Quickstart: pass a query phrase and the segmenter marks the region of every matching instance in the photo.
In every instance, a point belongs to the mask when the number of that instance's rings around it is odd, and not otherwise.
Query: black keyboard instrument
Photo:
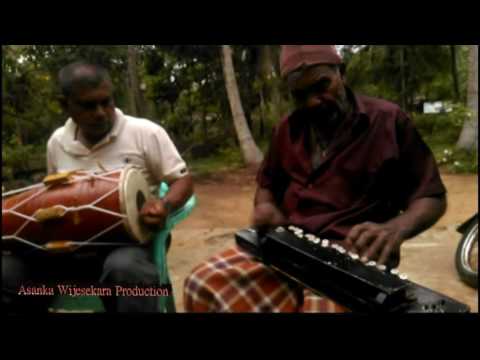
[[[250,229],[240,231],[236,235],[236,241],[238,246],[264,263],[304,286],[319,294],[326,296],[354,312],[367,313],[383,312],[398,313],[467,313],[471,311],[468,306],[439,293],[409,281],[405,275],[399,273],[397,269],[389,269],[372,261],[365,263],[355,254],[349,252],[338,245],[327,240],[322,240],[314,235],[305,233],[302,229],[291,226],[287,228],[280,227],[261,236],[254,230]]]

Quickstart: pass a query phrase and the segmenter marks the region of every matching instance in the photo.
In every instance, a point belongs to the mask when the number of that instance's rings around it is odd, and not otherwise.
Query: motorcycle
[[[457,249],[455,258],[456,268],[461,279],[464,283],[473,288],[478,289],[478,213],[460,226],[457,231],[463,235]]]

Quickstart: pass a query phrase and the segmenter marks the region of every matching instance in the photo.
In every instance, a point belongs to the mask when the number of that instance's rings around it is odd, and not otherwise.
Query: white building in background
[[[434,114],[450,112],[453,110],[451,104],[445,102],[439,101],[435,102],[425,102],[423,105],[423,112],[426,114]]]

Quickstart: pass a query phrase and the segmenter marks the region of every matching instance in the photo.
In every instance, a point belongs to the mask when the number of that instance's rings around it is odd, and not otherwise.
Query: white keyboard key
[[[354,260],[359,260],[359,258],[360,258],[358,254],[350,252],[349,251],[349,256]]]
[[[377,266],[378,270],[382,271],[386,271],[387,267],[384,265],[379,265]]]
[[[393,275],[398,276],[400,273],[401,272],[397,269],[393,269],[389,272]]]

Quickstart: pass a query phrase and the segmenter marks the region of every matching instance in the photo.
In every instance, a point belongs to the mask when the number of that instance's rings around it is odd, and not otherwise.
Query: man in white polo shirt
[[[146,203],[141,211],[141,220],[148,226],[162,229],[169,212],[181,207],[193,195],[193,182],[186,165],[167,133],[162,127],[148,120],[136,118],[124,114],[114,106],[112,82],[107,71],[100,66],[79,62],[68,65],[59,72],[59,82],[62,93],[60,100],[63,108],[70,117],[64,126],[56,130],[49,140],[47,148],[47,165],[49,174],[73,170],[114,170],[131,164],[141,168],[152,189],[162,182],[167,182],[171,188],[165,199],[156,199]],[[43,310],[48,307],[48,301],[41,301],[36,297],[19,297],[17,291],[27,278],[30,281],[63,274],[85,272],[85,276],[97,276],[103,286],[158,286],[159,280],[157,267],[154,263],[150,246],[131,246],[110,251],[94,260],[94,264],[70,259],[53,259],[21,258],[17,256],[7,255],[2,257],[3,303],[18,311],[19,307],[29,310],[38,309]],[[158,300],[153,297],[104,297],[103,301],[107,311],[118,312],[156,312]]]

